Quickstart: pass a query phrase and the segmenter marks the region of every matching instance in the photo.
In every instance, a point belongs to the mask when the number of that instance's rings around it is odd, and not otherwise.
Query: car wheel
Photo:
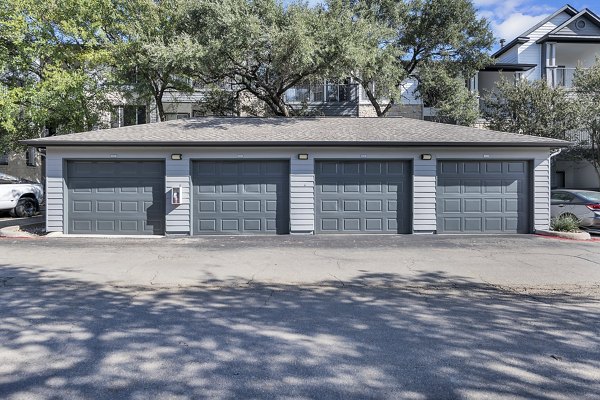
[[[37,204],[35,200],[30,198],[20,198],[14,210],[14,216],[21,218],[28,217],[32,217],[36,213],[37,209]]]

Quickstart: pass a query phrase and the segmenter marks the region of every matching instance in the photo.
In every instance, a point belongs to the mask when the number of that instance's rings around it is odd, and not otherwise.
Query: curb
[[[546,230],[541,230],[537,229],[535,233],[542,236],[556,237],[566,239],[574,240],[591,241],[591,235],[587,232],[561,232]]]
[[[38,223],[33,224],[22,225],[18,225],[2,228],[0,230],[0,237],[11,238],[36,238],[40,236],[19,230],[23,226],[34,225],[38,225]]]

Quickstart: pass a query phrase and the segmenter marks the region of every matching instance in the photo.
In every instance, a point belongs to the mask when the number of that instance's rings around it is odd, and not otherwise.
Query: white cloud
[[[509,41],[528,30],[530,28],[534,26],[548,16],[550,14],[532,15],[527,15],[520,12],[516,12],[509,16],[501,22],[492,21],[492,27],[497,38],[501,39],[505,39]]]

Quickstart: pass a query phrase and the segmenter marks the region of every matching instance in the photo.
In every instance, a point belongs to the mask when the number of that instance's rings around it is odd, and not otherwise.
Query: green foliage
[[[457,77],[453,77],[451,73],[439,63],[429,63],[421,67],[419,75],[421,84],[419,93],[426,106],[434,107],[437,111],[433,119],[437,122],[444,122],[467,126],[471,126],[476,122],[479,117],[479,107],[477,95],[469,91],[463,79]]]
[[[580,220],[575,217],[574,215],[570,214],[565,214],[560,216],[556,217],[551,220],[550,229],[554,231],[561,232],[580,232]]]
[[[478,17],[472,2],[468,0],[412,0],[400,1],[378,0],[359,0],[353,4],[357,14],[371,29],[364,37],[357,52],[356,74],[372,104],[380,116],[384,116],[394,103],[400,102],[398,87],[405,78],[414,78],[418,83],[418,90],[425,101],[434,107],[443,108],[445,113],[465,123],[472,120],[472,116],[468,116],[458,109],[472,102],[464,91],[460,95],[460,100],[441,99],[437,96],[429,98],[434,89],[431,85],[432,81],[427,74],[433,68],[444,71],[441,77],[436,79],[436,83],[448,87],[457,87],[456,82],[461,81],[462,85],[480,69],[491,62],[488,52],[492,47],[494,40],[487,20]],[[362,70],[368,72],[363,77]]]
[[[108,92],[101,77],[102,72],[112,57],[111,46],[123,39],[128,15],[132,15],[131,0],[50,0],[42,2],[31,0],[0,0],[0,90],[2,97],[0,104],[0,153],[18,147],[17,140],[40,136],[47,130],[53,133],[66,133],[88,130],[99,123],[101,114],[109,108],[107,98]]]
[[[490,129],[560,139],[568,139],[570,131],[577,129],[580,124],[578,105],[572,99],[567,91],[562,88],[552,88],[544,81],[535,81],[519,80],[513,83],[503,78],[497,85],[497,89],[485,96],[484,101],[484,114]]]
[[[195,62],[200,56],[197,52],[201,50],[182,29],[182,22],[185,2],[181,0],[162,0],[158,1],[144,0],[140,2],[139,15],[131,21],[128,32],[129,40],[120,44],[115,51],[117,55],[111,69],[114,83],[120,84],[119,89],[130,103],[144,104],[155,102],[161,122],[166,119],[163,103],[163,97],[166,91],[175,90],[185,93],[190,93],[194,90],[190,72],[195,66]]]
[[[214,82],[223,81],[233,84],[239,91],[248,92],[266,104],[272,115],[289,116],[294,112],[284,101],[284,93],[293,86],[313,78],[335,76],[339,70],[346,67],[348,40],[353,34],[352,25],[345,10],[336,8],[312,7],[303,2],[293,2],[286,5],[272,0],[209,0],[200,2],[191,2],[187,11],[186,30],[193,38],[204,55],[198,64],[199,68],[195,73],[202,79]]]
[[[600,179],[600,59],[597,59],[595,65],[588,69],[578,68],[575,73],[574,84],[576,91],[580,113],[580,119],[584,128],[587,132],[588,139],[586,143],[582,143],[574,149],[579,156],[591,162],[594,166]]]

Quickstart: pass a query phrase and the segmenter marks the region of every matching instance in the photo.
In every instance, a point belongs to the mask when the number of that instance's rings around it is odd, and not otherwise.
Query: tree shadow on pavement
[[[345,286],[334,281],[318,286],[299,287],[282,285],[230,287],[165,288],[100,286],[86,282],[35,275],[30,268],[0,266],[0,398],[28,397],[44,399],[67,398],[115,399],[282,398],[358,399],[373,398],[480,398],[484,397],[537,398],[588,398],[600,396],[600,317],[596,300],[562,295],[532,297],[499,290],[441,273],[424,273],[410,280],[410,287],[394,274],[366,274]]]

